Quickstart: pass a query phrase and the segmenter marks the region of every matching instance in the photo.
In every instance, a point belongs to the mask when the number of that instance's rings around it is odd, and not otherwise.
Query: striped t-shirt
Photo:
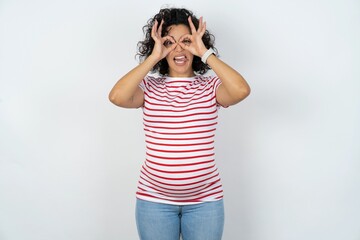
[[[184,205],[222,199],[223,191],[218,169],[215,163],[214,141],[219,105],[216,101],[215,91],[222,81],[216,76],[198,76],[187,78],[159,77],[147,76],[140,85],[144,92],[143,119],[146,147],[146,159],[141,169],[136,196],[140,199],[156,202]]]

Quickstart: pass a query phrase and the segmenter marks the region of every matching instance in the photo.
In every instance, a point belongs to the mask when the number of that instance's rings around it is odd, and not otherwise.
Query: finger
[[[179,42],[182,42],[184,39],[189,38],[191,41],[193,36],[190,34],[186,34],[182,36],[179,40]]]
[[[190,47],[185,44],[181,42],[177,43],[181,46],[180,47],[186,50],[188,50],[188,48]]]
[[[180,40],[179,38],[179,43],[181,43],[183,45],[190,46],[194,46],[195,42],[196,44],[196,40],[193,35],[187,34],[189,35],[184,35]]]
[[[177,46],[177,44],[173,44],[169,49],[169,52],[173,51]]]
[[[152,28],[151,32],[151,36],[153,39],[156,38],[156,31],[158,23],[156,19],[155,22]]]
[[[170,41],[173,45],[175,42],[175,40],[170,36],[163,36],[165,37],[161,38],[161,42],[164,43],[167,41]]]
[[[200,31],[200,35],[203,36],[206,30],[206,22],[204,22],[201,30]]]
[[[200,17],[199,21],[199,25],[197,30],[198,32],[201,31],[201,30],[203,26],[203,17]]]
[[[158,31],[158,36],[161,37],[163,22],[164,24],[164,20],[162,19],[158,30],[157,33]]]
[[[171,36],[167,35],[165,36],[160,39],[166,40],[170,40],[171,42],[175,42],[174,38]]]
[[[190,24],[191,33],[194,34],[196,33],[196,29],[194,25],[190,16],[188,18],[189,26]]]
[[[165,49],[165,57],[172,51],[176,48],[177,44],[174,44],[170,47]]]
[[[191,45],[187,45],[184,43],[180,42],[178,43],[182,49],[192,52],[191,53],[195,55],[197,54],[194,54],[194,49]]]
[[[171,38],[174,43],[176,43],[176,41],[174,37],[172,36],[167,36]]]

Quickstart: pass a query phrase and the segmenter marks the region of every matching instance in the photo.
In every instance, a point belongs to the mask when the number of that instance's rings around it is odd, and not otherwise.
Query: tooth
[[[186,57],[184,56],[178,56],[180,57],[175,57],[175,59],[184,59]]]

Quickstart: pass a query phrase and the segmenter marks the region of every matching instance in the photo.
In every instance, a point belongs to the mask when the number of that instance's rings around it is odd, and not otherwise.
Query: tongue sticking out
[[[180,57],[175,57],[174,60],[176,64],[181,64],[185,63],[186,59],[186,57],[184,56],[178,56]]]

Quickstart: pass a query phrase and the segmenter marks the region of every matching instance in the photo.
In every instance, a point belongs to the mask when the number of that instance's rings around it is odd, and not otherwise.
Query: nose
[[[183,49],[179,43],[176,43],[177,45],[174,50],[177,52],[179,52],[183,50]]]

